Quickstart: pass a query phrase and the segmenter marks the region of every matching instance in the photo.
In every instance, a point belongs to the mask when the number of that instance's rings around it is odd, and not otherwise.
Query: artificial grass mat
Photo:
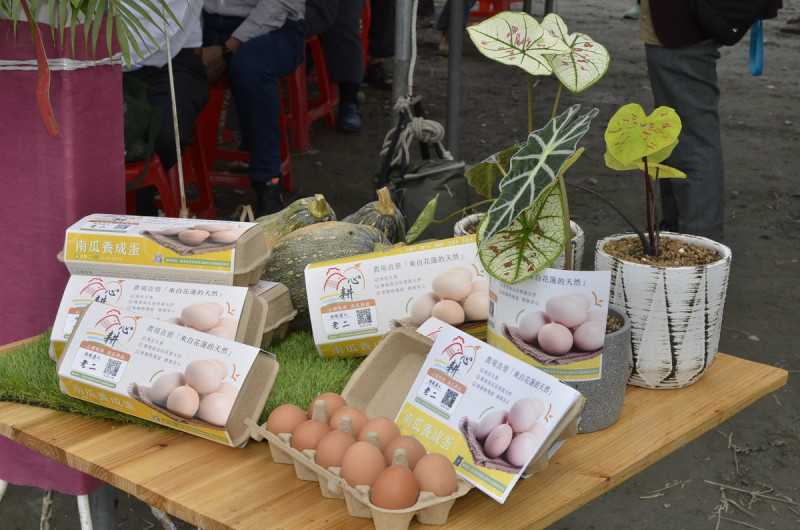
[[[153,428],[163,428],[154,423],[91,403],[80,400],[61,393],[54,361],[49,356],[50,336],[49,331],[26,344],[0,356],[0,400],[20,402],[84,415],[90,417],[143,425]],[[280,367],[272,392],[258,422],[263,423],[274,408],[285,403],[291,403],[306,409],[315,396],[323,392],[341,392],[349,379],[364,358],[324,359],[317,353],[311,334],[303,332],[292,332],[282,339],[275,340],[268,350],[277,357]]]

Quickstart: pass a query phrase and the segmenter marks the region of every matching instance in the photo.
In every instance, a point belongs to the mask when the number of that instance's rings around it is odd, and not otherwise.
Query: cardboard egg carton
[[[279,283],[261,280],[248,287],[258,299],[264,302],[266,309],[266,321],[260,341],[261,349],[268,350],[273,340],[284,337],[288,331],[290,323],[298,313],[293,307],[288,287]]]
[[[447,497],[438,498],[429,492],[421,492],[416,504],[404,510],[385,510],[369,502],[369,486],[351,487],[342,479],[338,468],[324,469],[315,463],[315,451],[308,450],[301,452],[291,447],[291,433],[275,434],[267,431],[265,425],[248,424],[257,440],[267,439],[274,462],[294,465],[297,477],[302,480],[319,482],[322,495],[329,498],[344,498],[351,516],[372,518],[379,529],[406,529],[414,516],[420,523],[440,525],[445,524],[450,510],[456,499],[466,494],[473,486],[461,478],[456,492]],[[370,418],[382,416],[395,419],[433,344],[432,340],[408,328],[395,328],[386,335],[351,377],[342,393],[347,403],[360,409]],[[580,411],[583,405],[582,398],[557,427],[552,431],[525,471],[525,476],[541,471],[547,467],[551,449],[557,448],[560,441],[576,435]]]
[[[248,286],[259,281],[268,255],[262,229],[257,223],[225,221],[207,221],[195,219],[95,214],[83,218],[67,229],[63,251],[57,257],[65,263],[71,274],[215,284],[225,285]],[[238,233],[236,238],[214,240],[211,236],[202,241],[180,240],[179,232],[190,229],[199,229],[209,233],[229,231]]]
[[[421,491],[416,503],[409,508],[398,510],[388,510],[374,505],[370,500],[370,487],[363,485],[352,487],[341,477],[341,468],[335,467],[326,469],[315,463],[316,450],[299,451],[291,447],[292,434],[284,433],[276,435],[263,427],[248,421],[248,426],[256,439],[267,439],[274,462],[294,465],[295,472],[299,480],[319,482],[320,490],[323,497],[344,500],[349,514],[354,517],[372,518],[377,530],[401,530],[407,528],[414,517],[422,524],[437,525],[444,525],[451,509],[457,498],[464,496],[474,486],[459,477],[457,491],[445,497],[438,497],[431,492]]]

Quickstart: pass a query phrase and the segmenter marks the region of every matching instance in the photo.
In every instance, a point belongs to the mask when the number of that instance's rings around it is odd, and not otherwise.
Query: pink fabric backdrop
[[[72,71],[52,71],[50,100],[62,136],[54,138],[47,133],[36,105],[35,93],[37,72],[0,70],[0,234],[0,345],[43,333],[52,324],[68,275],[66,267],[55,258],[63,246],[65,229],[83,216],[95,213],[125,213],[124,178],[124,157],[121,66],[92,66]],[[103,482],[47,458],[10,440],[0,437],[0,478],[14,484],[31,485],[77,495],[87,493],[101,486]],[[0,19],[0,60],[22,60],[34,58],[28,23],[19,24],[16,38],[8,21]],[[49,26],[40,25],[48,58],[66,57],[83,60],[91,55],[83,44],[83,30],[78,30],[74,58],[71,52],[68,33],[63,47],[52,40]],[[98,44],[97,58],[108,57],[104,44]]]

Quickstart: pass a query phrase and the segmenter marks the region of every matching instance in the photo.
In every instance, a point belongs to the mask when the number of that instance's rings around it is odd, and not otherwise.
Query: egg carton
[[[372,519],[378,530],[399,530],[407,528],[414,516],[420,524],[444,525],[456,500],[470,491],[474,486],[459,477],[457,490],[449,496],[439,497],[432,493],[424,491],[420,492],[417,502],[409,508],[398,510],[383,509],[370,502],[370,486],[360,486],[352,487],[340,476],[340,468],[336,467],[325,469],[315,463],[316,450],[299,451],[291,447],[291,433],[282,433],[277,435],[266,430],[266,424],[260,426],[248,420],[252,438],[258,440],[267,439],[273,459],[277,463],[294,465],[296,475],[299,480],[319,482],[322,497],[345,500],[349,516]]]

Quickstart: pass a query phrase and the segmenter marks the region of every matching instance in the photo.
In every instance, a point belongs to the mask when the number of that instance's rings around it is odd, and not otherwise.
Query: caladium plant
[[[627,170],[638,169],[645,173],[645,195],[648,237],[646,240],[641,232],[636,230],[647,253],[652,256],[657,256],[659,251],[659,238],[656,202],[656,192],[659,178],[686,178],[685,173],[660,163],[670,156],[677,143],[682,126],[680,119],[675,110],[669,107],[658,107],[649,116],[639,104],[631,103],[620,108],[609,121],[605,134],[606,147],[605,162],[609,168],[617,170]]]
[[[515,283],[533,276],[554,261],[564,249],[568,238],[569,218],[562,174],[581,153],[576,154],[577,144],[589,128],[591,121],[599,112],[595,108],[574,119],[581,105],[574,105],[554,118],[543,128],[530,134],[527,139],[510,157],[507,173],[500,164],[501,154],[494,155],[481,163],[489,165],[493,163],[504,175],[499,185],[500,195],[492,204],[478,229],[477,238],[480,259],[489,274],[506,283]]]

